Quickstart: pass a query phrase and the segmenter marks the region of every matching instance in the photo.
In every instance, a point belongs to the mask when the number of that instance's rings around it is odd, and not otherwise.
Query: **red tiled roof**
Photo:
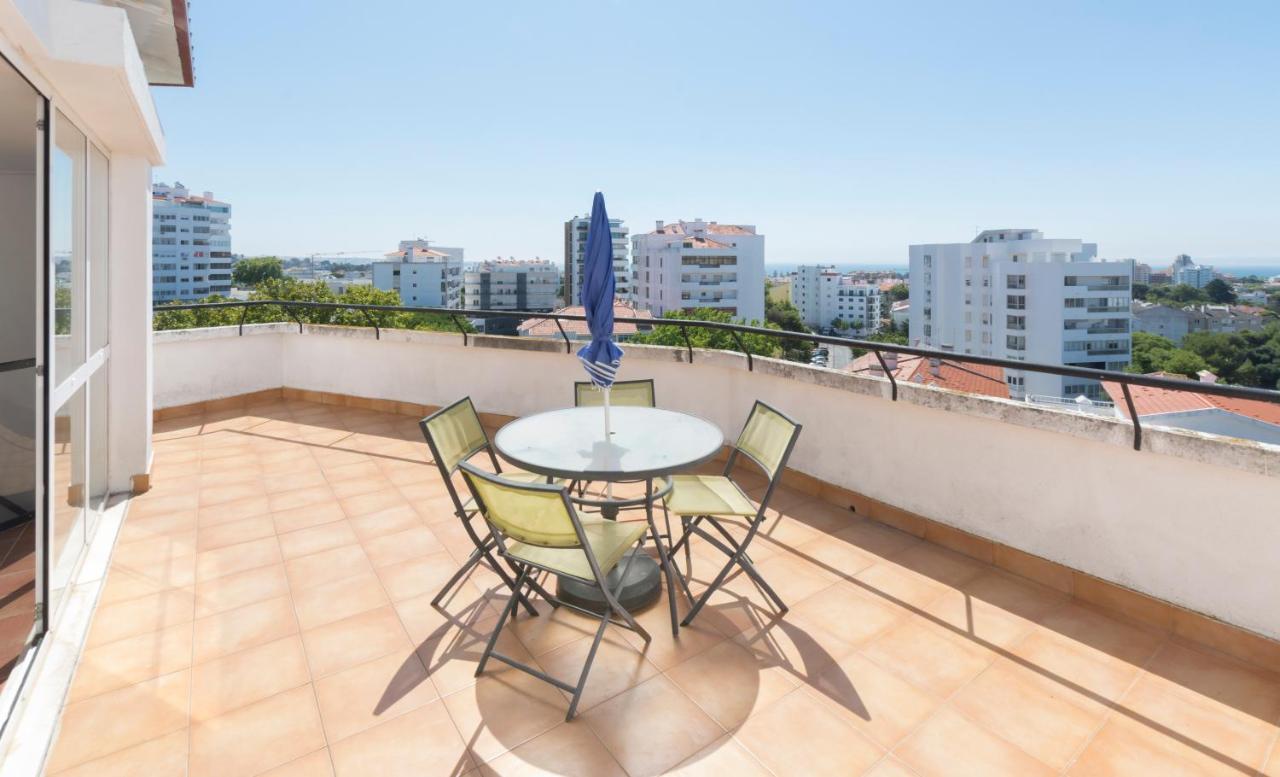
[[[702,237],[687,237],[684,242],[691,243],[693,248],[728,248],[733,247],[728,244]]]
[[[934,375],[927,358],[915,356],[899,355],[893,377],[899,382],[912,382],[967,393],[1003,398],[1009,398],[1008,386],[1004,378],[1003,368],[998,367],[941,360],[938,369],[938,375]],[[846,369],[852,373],[879,375],[884,374],[874,353],[867,353],[852,362]]]
[[[1130,386],[1130,392],[1139,417],[1169,413],[1217,409],[1251,418],[1271,424],[1280,425],[1280,404],[1256,400],[1237,399],[1205,394],[1194,391],[1177,391],[1168,389],[1140,386]],[[1126,419],[1130,416],[1121,385],[1117,383],[1104,381],[1102,385]],[[1165,377],[1183,377],[1171,375],[1161,375]],[[1186,379],[1190,385],[1194,385],[1193,381]]]
[[[543,318],[529,318],[520,323],[519,332],[522,336],[547,337],[560,337],[560,331],[554,320]],[[654,317],[650,310],[639,310],[625,303],[615,301],[614,310],[615,317],[645,318],[650,319]],[[573,321],[567,320],[560,322],[565,332],[571,336],[589,336],[590,332],[586,321]],[[614,328],[615,335],[630,335],[637,333],[637,324],[618,321]],[[556,310],[557,313],[584,315],[586,310],[581,306],[572,306]]]
[[[714,222],[707,222],[705,225],[707,233],[716,234],[752,234],[751,230],[739,225],[721,224]],[[685,223],[695,223],[682,221],[668,224],[654,230],[651,234],[664,235],[681,235],[688,234],[684,227]]]

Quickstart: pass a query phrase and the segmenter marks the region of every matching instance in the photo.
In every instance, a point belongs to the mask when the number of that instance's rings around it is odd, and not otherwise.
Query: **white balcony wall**
[[[870,497],[1275,638],[1280,638],[1280,524],[1274,512],[1280,501],[1280,448],[1169,430],[1146,429],[1143,451],[1133,451],[1129,424],[1113,419],[1081,416],[1010,402],[902,385],[900,402],[890,402],[885,381],[759,358],[753,373],[739,354],[698,351],[691,366],[680,349],[628,346],[620,378],[653,377],[660,406],[696,413],[716,423],[731,440],[757,397],[778,407],[806,425],[790,464],[796,469]],[[377,342],[371,329],[310,328],[301,335],[294,324],[247,327],[243,338],[233,328],[156,334],[156,407],[173,406],[281,386],[440,405],[469,394],[482,411],[518,415],[570,405],[572,381],[583,379],[580,365],[557,341],[475,336],[465,349],[459,335],[386,331]]]

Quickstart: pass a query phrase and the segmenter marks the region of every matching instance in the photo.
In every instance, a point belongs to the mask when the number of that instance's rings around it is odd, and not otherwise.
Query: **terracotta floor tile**
[[[268,698],[206,721],[193,723],[190,733],[190,777],[248,777],[287,763],[324,747],[325,741],[312,687],[304,686]]]
[[[315,688],[326,733],[330,742],[342,739],[436,700],[439,696],[416,654],[399,652],[327,676],[316,681]]]
[[[333,777],[333,770],[330,752],[327,748],[314,752],[264,773],[259,777]]]
[[[608,627],[600,645],[579,704],[579,710],[587,710],[599,703],[641,683],[659,673],[659,669],[622,638],[618,628]],[[576,684],[595,634],[547,652],[537,658],[538,662],[548,674],[570,684]]]
[[[287,534],[301,530],[345,520],[345,515],[335,501],[284,509],[270,514],[278,534]]]
[[[264,486],[258,479],[249,481],[233,482],[202,488],[199,495],[199,505],[204,507],[254,496],[264,495],[266,491]]]
[[[378,568],[445,551],[444,547],[427,526],[418,526],[392,534],[387,534],[363,541],[365,551],[373,565]]]
[[[423,526],[423,521],[414,509],[407,505],[401,505],[350,519],[351,526],[361,541],[366,541],[389,534],[392,534]]]
[[[301,640],[296,634],[198,665],[192,672],[191,689],[191,718],[193,723],[206,720],[307,683],[311,680]]]
[[[1100,726],[1108,708],[1104,705],[1068,690],[1058,683],[1012,661],[1001,659],[956,695],[952,705],[968,719],[983,726],[1054,769],[1062,770],[1071,762]]]
[[[369,514],[400,506],[405,506],[409,504],[397,490],[375,492],[349,497],[341,500],[340,503],[347,516],[351,518]]]
[[[208,551],[196,555],[196,582],[201,582],[243,571],[280,562],[282,558],[278,539],[274,537],[261,539]]]
[[[373,568],[360,545],[353,543],[299,558],[289,560],[285,565],[286,573],[292,590],[296,592],[337,580],[352,577],[365,572],[372,572]]]
[[[465,744],[450,719],[442,702],[436,701],[330,745],[337,777],[350,777],[370,775],[426,777],[459,775],[475,767],[467,753]]]
[[[426,667],[439,693],[445,696],[473,686],[477,680],[475,672],[481,654],[496,623],[496,617],[491,617],[472,623],[450,622],[427,640],[416,641],[418,654]],[[534,663],[534,659],[508,629],[504,629],[497,642],[497,651],[513,659],[529,664]],[[503,664],[492,659],[487,669],[499,670]],[[543,669],[554,675],[544,663]]]
[[[264,494],[199,508],[197,514],[198,526],[202,528],[212,526],[256,516],[269,514],[270,510],[268,497]]]
[[[639,624],[649,632],[651,638],[647,646],[640,634],[630,631],[617,631],[619,635],[635,649],[642,652],[645,658],[661,670],[670,669],[724,641],[726,637],[722,631],[714,627],[712,614],[701,615],[689,626],[680,626],[678,634],[672,635],[667,595],[663,590],[658,601],[647,609],[633,614]],[[677,593],[677,619],[683,619],[691,606],[681,593]],[[594,634],[594,626],[584,619],[584,625],[590,634]]]
[[[1015,655],[1038,667],[1048,676],[1073,690],[1105,699],[1118,700],[1136,678],[1140,670],[1161,643],[1161,637],[1150,632],[1119,622],[1072,604],[1051,613],[1020,642],[1011,649]]]
[[[340,500],[381,491],[397,491],[395,484],[380,474],[364,478],[350,478],[332,482],[330,487],[335,497]]]
[[[85,643],[87,649],[192,621],[194,612],[194,593],[189,589],[175,589],[100,607],[94,615],[93,623]]]
[[[779,665],[802,682],[813,682],[831,666],[854,652],[857,647],[816,625],[795,623],[784,616],[757,628],[747,629],[731,639],[751,650],[762,665]]]
[[[383,473],[376,463],[370,459],[351,464],[333,467],[326,470],[325,476],[329,482],[339,482],[352,479],[363,480],[379,476]]]
[[[241,520],[203,528],[199,530],[197,541],[197,551],[206,551],[270,537],[275,534],[275,526],[269,516],[257,516]]]
[[[268,495],[272,495],[320,486],[329,484],[319,466],[312,468],[298,469],[288,472],[262,477]],[[307,454],[305,458],[295,458],[295,460],[306,460],[310,458]]]
[[[113,564],[100,598],[99,607],[179,588],[191,588],[195,583],[195,557],[187,557],[149,565],[135,565]]]
[[[195,622],[194,661],[199,664],[245,649],[277,640],[296,633],[298,629],[291,598],[284,596],[248,605],[200,619]]]
[[[120,530],[117,541],[121,545],[136,541],[178,534],[184,534],[195,530],[198,526],[196,510],[175,513],[167,513],[149,516],[138,517],[130,515],[126,519]]]
[[[881,558],[848,541],[833,535],[820,535],[819,537],[796,548],[795,555],[844,579],[851,578],[859,572],[879,562]]]
[[[888,604],[884,599],[847,582],[842,582],[825,589],[795,605],[787,617],[789,622],[800,626],[813,625],[826,629],[848,643],[855,645],[865,644],[899,623],[909,615],[901,608]]]
[[[1214,757],[1213,753],[1172,739],[1146,726],[1119,715],[1113,715],[1066,773],[1074,777],[1118,777],[1122,775],[1150,774],[1165,777],[1204,777],[1208,775],[1220,775],[1224,777],[1239,777],[1243,772],[1234,767],[1233,762]]]
[[[884,758],[869,770],[864,773],[863,777],[919,777],[916,773],[908,768],[899,760],[890,754]]]
[[[726,777],[730,774],[734,777],[772,777],[772,774],[730,735],[725,735],[667,772],[675,777]]]
[[[1263,720],[1212,699],[1187,693],[1180,686],[1146,673],[1122,698],[1121,705],[1127,712],[1130,719],[1183,744],[1194,742],[1208,755],[1244,772],[1261,768],[1279,731],[1277,719]]]
[[[86,649],[81,657],[69,695],[69,701],[73,702],[187,668],[191,665],[192,651],[192,623],[183,623],[173,626]]]
[[[408,656],[415,648],[407,636],[394,609],[389,606],[372,610],[304,632],[302,636],[313,674],[317,677],[322,677],[385,655],[394,654]]]
[[[852,654],[830,667],[815,679],[805,684],[802,689],[843,720],[882,747],[892,748],[941,706],[942,701],[917,688],[888,670],[857,654]]]
[[[999,777],[1004,774],[1013,777],[1036,777],[1040,775],[1053,775],[1055,771],[994,734],[966,719],[948,708],[943,708],[893,752],[905,764],[923,777],[948,776]]]
[[[324,524],[279,535],[278,539],[283,557],[289,560],[356,543],[357,539],[349,524],[344,520]]]
[[[749,716],[773,703],[799,686],[800,678],[780,665],[766,660],[737,642],[725,641],[667,671],[666,676],[724,729],[733,730],[743,723]]]
[[[582,724],[562,723],[487,764],[482,765],[478,773],[486,777],[627,777],[626,773],[591,730]]]
[[[1227,712],[1236,711],[1244,715],[1268,722],[1280,720],[1280,679],[1223,656],[1173,643],[1165,643],[1146,666],[1152,682],[1163,682],[1187,697],[1207,703],[1219,705]]]
[[[450,554],[444,551],[385,566],[375,570],[392,601],[398,601],[426,594],[435,595],[456,571],[459,567]]]
[[[144,774],[148,777],[186,777],[188,757],[188,736],[186,728],[178,730],[135,746],[129,747],[98,759],[56,773],[57,777],[133,777]]]
[[[994,660],[995,654],[971,641],[922,618],[913,616],[866,646],[862,651],[865,656],[936,697],[945,699],[979,674]]]
[[[949,589],[923,609],[928,616],[984,643],[1004,648],[1011,647],[1031,631],[1037,621],[1052,610],[1066,603],[1068,597],[1057,592],[995,572],[987,572],[972,580],[959,589]]]
[[[293,599],[299,625],[305,631],[391,603],[378,578],[373,572],[364,571],[355,576],[323,584],[293,593]]]
[[[118,546],[113,553],[113,562],[129,566],[151,565],[196,554],[196,530],[191,530],[132,542]]]
[[[271,512],[276,513],[308,506],[336,503],[336,496],[321,475],[322,482],[309,485],[295,490],[274,492],[269,497],[269,501]]]
[[[848,526],[833,533],[833,538],[843,540],[880,559],[889,559],[909,548],[922,542],[919,538],[870,519],[853,522]]]
[[[197,584],[195,590],[195,616],[201,618],[260,601],[286,595],[290,592],[283,564],[272,564],[208,580]]]
[[[882,757],[884,751],[859,733],[815,699],[798,689],[748,720],[734,736],[753,756],[776,774],[802,774],[817,777],[860,774]]]
[[[473,685],[446,696],[443,700],[451,718],[468,746],[472,758],[477,762],[489,761],[564,722],[569,702],[550,684],[518,669],[493,661]]]
[[[186,727],[190,676],[186,669],[70,704],[63,711],[57,739],[46,768],[52,774],[146,742]]]
[[[703,712],[666,677],[656,676],[580,715],[583,722],[587,723],[631,777],[660,774],[701,750],[724,734],[724,730]],[[646,736],[636,737],[636,731],[644,731]],[[660,748],[652,745],[661,742]]]

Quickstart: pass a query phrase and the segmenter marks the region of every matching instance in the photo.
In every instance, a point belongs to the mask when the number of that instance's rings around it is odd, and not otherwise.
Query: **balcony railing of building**
[[[953,351],[809,333],[802,333],[742,324],[683,319],[661,319],[615,316],[615,322],[632,324],[646,328],[671,326],[678,329],[685,344],[687,362],[693,364],[694,348],[688,332],[700,329],[727,332],[747,359],[748,370],[754,370],[753,353],[743,344],[742,335],[746,334],[808,344],[845,346],[874,354],[890,386],[890,400],[898,401],[898,386],[893,371],[888,369],[884,354],[908,355],[1017,370],[1092,381],[1116,383],[1121,387],[1133,428],[1133,448],[1140,451],[1142,446],[1142,426],[1132,398],[1131,387],[1141,386],[1181,392],[1187,391],[1239,399],[1250,399],[1280,404],[1280,391],[1233,385],[1217,384],[1108,370],[959,353]],[[299,333],[305,330],[299,311],[360,311],[379,340],[382,331],[376,314],[405,313],[435,314],[450,319],[462,337],[464,347],[470,343],[466,318],[510,318],[514,315],[554,321],[562,336],[567,353],[572,353],[574,343],[562,325],[564,321],[586,322],[586,315],[557,312],[493,310],[351,304],[331,302],[250,300],[242,301],[165,305],[160,312],[188,311],[240,310],[239,333],[243,335],[245,319],[252,308],[276,309],[297,324]],[[322,320],[309,323],[328,323]]]

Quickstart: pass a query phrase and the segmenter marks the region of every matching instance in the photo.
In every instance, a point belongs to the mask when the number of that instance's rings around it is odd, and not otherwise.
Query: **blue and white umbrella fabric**
[[[623,352],[613,341],[615,282],[612,263],[612,237],[603,194],[597,191],[594,198],[583,265],[580,301],[583,306],[592,340],[577,353],[593,385],[606,390],[605,403],[607,409],[607,389],[613,384]]]

